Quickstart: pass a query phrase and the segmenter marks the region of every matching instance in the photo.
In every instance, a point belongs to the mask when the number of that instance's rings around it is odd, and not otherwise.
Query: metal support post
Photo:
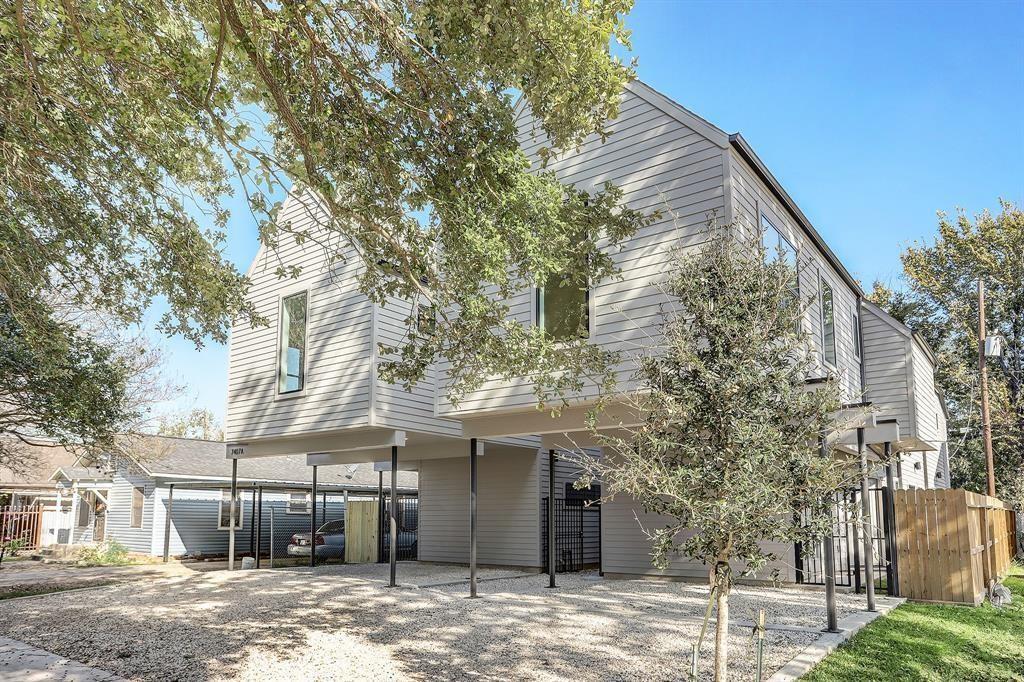
[[[554,512],[555,514],[555,450],[550,448],[548,459],[548,475],[549,479],[548,492],[548,546],[547,550],[548,558],[549,588],[556,588],[556,564],[555,560],[556,548],[556,539],[555,534],[556,530]]]
[[[470,441],[470,598],[477,598],[477,439],[473,438]]]
[[[870,613],[875,611],[874,572],[873,534],[870,529],[871,519],[870,500],[868,478],[869,473],[868,468],[864,428],[857,428],[857,435],[858,452],[860,457],[861,477],[861,492],[864,554],[865,582],[867,601],[867,609]]]
[[[168,489],[167,507],[166,512],[164,533],[163,554],[163,562],[168,564],[169,560],[170,536],[172,520],[172,511],[174,484],[169,484]]]
[[[235,530],[237,514],[236,506],[237,488],[237,458],[232,458],[232,470],[229,505],[229,525],[228,570],[234,570],[235,566]]]
[[[398,446],[392,446],[391,453],[391,481],[389,525],[390,537],[389,557],[390,561],[390,576],[389,587],[396,587],[397,537],[398,532],[397,521],[397,483],[398,461]]]

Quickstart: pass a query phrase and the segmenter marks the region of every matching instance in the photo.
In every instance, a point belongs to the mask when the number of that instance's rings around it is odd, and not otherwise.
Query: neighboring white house
[[[132,438],[134,456],[115,456],[98,467],[59,467],[50,478],[64,499],[70,500],[71,535],[67,544],[88,544],[110,539],[119,542],[133,552],[158,556],[163,555],[169,492],[174,486],[168,550],[171,556],[215,556],[227,554],[231,465],[224,457],[224,443],[184,438],[149,436]],[[250,553],[257,485],[269,488],[262,493],[263,522],[261,530],[263,553],[267,553],[271,541],[269,515],[274,514],[276,524],[273,537],[275,554],[283,556],[291,533],[310,531],[309,493],[300,489],[310,487],[310,470],[301,456],[248,461],[239,466],[240,505],[236,525],[239,553]],[[324,471],[318,482],[331,490],[325,511],[318,497],[318,520],[341,518],[344,512],[342,488],[355,496],[377,496],[379,476],[371,464],[361,463]],[[402,493],[415,492],[417,475],[400,471],[398,486]],[[285,490],[290,485],[300,490]]]
[[[923,337],[870,302],[862,301],[862,320],[867,398],[878,411],[878,420],[896,419],[900,427],[900,442],[896,446],[905,454],[899,459],[895,484],[899,487],[949,488],[947,417],[944,399],[934,380],[936,361],[934,353]]]
[[[318,242],[335,238],[321,228],[322,208],[307,196],[288,197],[280,217],[311,237],[300,244],[285,244],[274,254],[261,249],[248,273],[252,282],[249,297],[270,326],[252,328],[242,320],[234,325],[231,338],[227,429],[228,457],[239,458],[241,468],[260,458],[299,454],[318,467],[397,457],[398,466],[420,472],[420,560],[467,562],[469,557],[470,438],[484,445],[478,472],[478,563],[536,567],[543,563],[539,509],[547,488],[547,452],[573,442],[588,444],[584,414],[596,397],[595,388],[585,388],[557,418],[537,409],[530,381],[489,381],[455,405],[446,400],[446,367],[442,364],[410,393],[377,377],[377,343],[395,344],[420,317],[415,304],[397,299],[376,306],[358,291],[359,257],[328,260]],[[664,296],[660,284],[668,274],[674,246],[698,246],[710,216],[761,235],[771,252],[798,264],[800,295],[814,299],[803,322],[811,336],[821,375],[837,376],[847,403],[861,403],[864,391],[859,322],[863,291],[743,137],[726,133],[637,80],[625,88],[618,118],[607,122],[608,141],[592,136],[578,149],[551,160],[547,166],[563,181],[589,191],[611,181],[624,191],[624,201],[633,209],[662,210],[663,218],[637,232],[612,254],[622,276],[597,283],[577,296],[544,297],[543,289],[525,289],[509,302],[511,314],[523,324],[557,328],[559,319],[585,317],[589,342],[625,353],[617,373],[621,392],[633,388],[633,348],[646,344],[659,325]],[[649,545],[636,520],[655,526],[660,522],[623,498],[601,507],[600,565],[608,574],[705,577],[706,567],[677,559],[666,572],[650,568]],[[538,149],[548,143],[522,105],[516,110],[521,144],[539,169]],[[606,424],[628,423],[638,417],[614,402],[605,413]],[[299,279],[284,281],[277,275],[280,263],[303,267]],[[574,472],[561,462],[556,472],[559,496]],[[787,561],[775,566],[784,578],[795,579],[793,567]],[[780,556],[791,557],[792,547],[777,546]]]

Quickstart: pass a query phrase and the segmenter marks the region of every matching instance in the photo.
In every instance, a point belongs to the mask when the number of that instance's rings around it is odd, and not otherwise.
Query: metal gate
[[[40,542],[42,522],[42,507],[37,505],[25,506],[16,505],[0,507],[0,542],[14,542],[19,550],[37,550],[40,546]]]
[[[418,497],[412,496],[398,495],[396,508],[397,538],[397,553],[396,560],[416,560],[418,556]],[[391,500],[387,496],[382,502],[381,524],[378,536],[380,539],[379,562],[390,562],[390,518]]]
[[[586,505],[584,499],[555,497],[555,570],[559,573],[579,571],[590,565],[598,565],[600,558],[600,506],[596,504]],[[541,499],[541,550],[543,569],[548,571],[548,497]]]
[[[832,512],[833,528],[832,536],[824,540],[833,546],[835,585],[842,587],[852,587],[858,592],[863,591],[866,574],[860,523],[861,510],[860,489],[836,491]],[[874,555],[871,559],[876,589],[892,594],[895,587],[895,566],[893,560],[893,541],[895,533],[891,494],[887,487],[869,488],[869,517],[865,524],[872,537]],[[795,549],[797,583],[823,585],[825,581],[824,546],[819,546],[805,556],[799,543]]]

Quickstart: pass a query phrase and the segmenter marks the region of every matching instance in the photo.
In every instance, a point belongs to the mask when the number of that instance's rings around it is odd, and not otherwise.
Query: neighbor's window
[[[554,274],[549,277],[544,286],[537,289],[536,298],[536,315],[538,326],[542,328],[548,336],[556,340],[564,340],[589,337],[590,316],[589,305],[589,290],[580,286],[562,274]]]
[[[229,529],[230,505],[231,494],[230,490],[222,490],[219,508],[218,529]],[[236,498],[235,511],[235,528],[238,529],[242,527],[242,518],[243,506],[240,495]]]
[[[833,289],[824,279],[820,279],[820,296],[822,331],[823,357],[825,362],[830,365],[836,366],[836,359],[835,317]]]
[[[89,525],[90,511],[90,497],[93,493],[86,492],[81,494],[78,502],[77,523],[77,527],[85,527]]]
[[[280,350],[279,367],[279,393],[289,393],[301,391],[304,385],[304,370],[307,324],[307,291],[282,298],[281,307]]]
[[[860,328],[861,322],[858,308],[854,307],[852,316],[853,322],[853,345],[856,359],[860,359],[862,351],[861,346],[861,339]]]
[[[143,487],[132,487],[132,499],[130,521],[130,528],[142,528],[145,491]]]
[[[309,493],[290,493],[288,504],[286,512],[290,514],[309,514],[311,509]]]

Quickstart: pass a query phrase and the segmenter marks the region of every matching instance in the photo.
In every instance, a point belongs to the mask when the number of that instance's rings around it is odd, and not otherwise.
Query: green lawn
[[[1013,592],[1013,604],[998,610],[987,603],[978,608],[921,604],[908,602],[865,628],[801,679],[810,682],[861,680],[1024,680],[1024,571],[1018,565],[1004,583]]]

